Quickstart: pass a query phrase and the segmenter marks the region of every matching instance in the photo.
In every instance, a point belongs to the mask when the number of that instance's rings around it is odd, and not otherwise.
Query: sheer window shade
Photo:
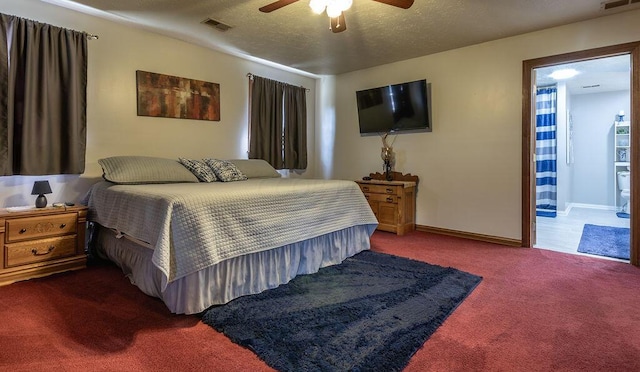
[[[0,13],[0,175],[80,174],[84,172],[85,164],[86,134],[87,34]]]
[[[306,89],[280,82],[260,77],[254,75],[250,81],[250,121],[249,158],[256,159],[264,159],[276,169],[303,170],[307,168],[307,152]]]

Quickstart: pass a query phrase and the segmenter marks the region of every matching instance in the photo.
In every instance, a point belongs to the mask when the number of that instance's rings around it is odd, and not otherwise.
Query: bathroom
[[[630,60],[628,55],[619,56],[536,69],[536,87],[555,87],[555,180],[551,181],[555,202],[550,211],[538,209],[536,247],[576,253],[586,224],[590,224],[629,229],[629,211],[626,207],[630,195],[618,181],[625,183],[629,180],[629,156]],[[557,70],[574,70],[574,76],[566,79],[555,79],[550,76]]]

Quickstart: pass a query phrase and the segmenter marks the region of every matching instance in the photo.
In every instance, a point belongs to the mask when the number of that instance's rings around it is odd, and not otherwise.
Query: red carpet
[[[373,238],[373,250],[421,260],[435,264],[454,267],[484,277],[483,281],[413,357],[405,371],[640,371],[640,269],[621,262],[533,249],[515,248],[417,232],[401,237],[376,231]],[[160,301],[146,296],[124,278],[119,269],[109,266],[101,266],[0,287],[0,371],[76,370],[91,371],[259,371],[271,370],[251,352],[231,343],[228,339],[202,323],[195,316],[171,315]]]

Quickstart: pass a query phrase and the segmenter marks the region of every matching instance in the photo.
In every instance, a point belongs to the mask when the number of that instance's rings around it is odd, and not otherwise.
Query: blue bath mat
[[[626,228],[603,226],[589,224],[585,224],[577,252],[629,260],[630,256],[630,229]]]

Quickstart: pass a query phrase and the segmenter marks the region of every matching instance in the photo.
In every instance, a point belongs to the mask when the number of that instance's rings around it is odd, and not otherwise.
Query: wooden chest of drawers
[[[14,212],[0,209],[0,239],[3,249],[0,258],[0,286],[18,281],[86,267],[86,256],[84,247],[87,209],[82,207],[64,207],[56,208],[52,207]]]
[[[359,180],[356,181],[362,190],[379,222],[378,230],[393,232],[402,235],[407,232],[415,230],[415,218],[416,200],[415,195],[416,183],[404,181]]]

